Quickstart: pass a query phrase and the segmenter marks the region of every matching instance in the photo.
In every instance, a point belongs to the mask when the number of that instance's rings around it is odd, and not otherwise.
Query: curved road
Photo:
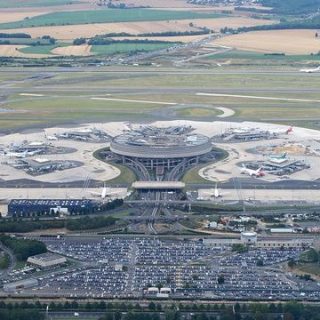
[[[0,244],[0,249],[6,253],[9,257],[10,261],[8,268],[6,270],[2,271],[2,276],[6,277],[5,276],[12,272],[16,265],[16,258],[10,249],[3,245],[1,241]]]

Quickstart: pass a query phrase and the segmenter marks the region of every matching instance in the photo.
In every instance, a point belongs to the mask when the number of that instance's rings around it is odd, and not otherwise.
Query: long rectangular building
[[[8,205],[8,215],[13,216],[20,216],[41,215],[46,213],[57,212],[62,212],[67,214],[90,213],[90,211],[96,209],[98,205],[95,201],[88,199],[25,199],[12,199]]]
[[[132,184],[132,188],[139,190],[177,190],[185,188],[185,183],[178,181],[137,181]]]

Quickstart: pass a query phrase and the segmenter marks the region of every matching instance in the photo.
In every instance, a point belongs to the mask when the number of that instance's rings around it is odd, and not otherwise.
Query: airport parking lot
[[[251,248],[248,252],[240,253],[233,252],[230,245],[225,245],[214,247],[195,240],[171,240],[136,237],[117,238],[116,236],[108,238],[93,238],[81,239],[74,237],[42,238],[50,250],[68,257],[77,263],[62,270],[56,269],[45,273],[38,277],[38,286],[31,289],[19,290],[14,294],[46,296],[44,295],[74,297],[129,297],[156,296],[159,292],[151,288],[160,287],[168,288],[172,297],[196,298],[203,297],[234,299],[295,299],[306,298],[312,300],[320,300],[320,289],[316,282],[312,282],[299,279],[279,268],[279,264],[285,263],[290,259],[297,260],[303,248]],[[17,280],[16,276],[11,276],[6,282]],[[257,266],[257,261],[262,261],[261,266]]]

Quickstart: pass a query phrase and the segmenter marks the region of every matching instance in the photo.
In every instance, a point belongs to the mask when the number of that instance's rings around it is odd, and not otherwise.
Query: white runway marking
[[[320,100],[304,99],[287,98],[273,97],[257,96],[237,95],[227,94],[207,93],[196,93],[197,96],[206,96],[225,97],[239,98],[252,99],[267,100],[280,101],[284,101],[303,102],[320,102]]]
[[[93,97],[92,100],[110,101],[128,102],[137,103],[152,104],[169,105],[177,105],[177,103],[165,102],[155,101],[137,100],[127,99],[109,98],[105,98]]]
[[[235,113],[235,111],[229,108],[223,107],[216,107],[214,108],[223,112],[223,114],[217,116],[217,117],[222,118],[230,117],[234,115]]]
[[[39,97],[43,97],[44,95],[43,94],[39,94],[27,93],[21,93],[18,95],[22,96],[26,96]]]

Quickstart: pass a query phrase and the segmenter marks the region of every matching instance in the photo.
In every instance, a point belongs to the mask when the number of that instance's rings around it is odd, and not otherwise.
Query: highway
[[[154,226],[154,222],[153,220],[156,216],[158,212],[159,210],[160,212],[160,206],[159,206],[161,194],[160,192],[156,192],[155,197],[154,203],[155,205],[153,209],[151,214],[152,220],[152,221],[148,223],[148,228],[150,233],[156,235],[157,233],[157,231]]]

